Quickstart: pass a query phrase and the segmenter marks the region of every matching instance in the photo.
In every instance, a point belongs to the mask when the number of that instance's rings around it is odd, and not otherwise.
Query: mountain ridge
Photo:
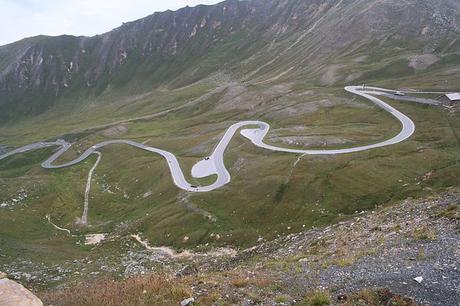
[[[292,0],[248,1],[228,0],[215,5],[188,7],[179,10],[155,13],[139,20],[127,23],[109,32],[91,37],[65,35],[56,37],[38,36],[0,47],[0,121],[5,122],[42,113],[61,100],[69,99],[73,103],[93,97],[101,96],[109,88],[121,88],[121,94],[127,88],[132,92],[141,92],[150,87],[168,84],[173,88],[201,80],[218,71],[225,71],[240,80],[254,80],[258,77],[267,80],[267,72],[273,71],[275,78],[288,74],[292,78],[321,79],[322,85],[343,84],[334,79],[335,70],[343,68],[343,64],[324,65],[363,51],[379,53],[379,49],[391,48],[386,53],[396,56],[410,50],[419,50],[423,53],[435,53],[450,46],[458,58],[460,43],[458,38],[460,31],[459,4],[452,0],[441,1],[408,0],[401,2],[391,0],[370,2],[359,0],[348,2],[329,0],[316,0],[306,1]],[[390,50],[401,43],[401,50]]]

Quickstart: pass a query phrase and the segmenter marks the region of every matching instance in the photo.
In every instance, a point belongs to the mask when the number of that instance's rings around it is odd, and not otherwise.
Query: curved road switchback
[[[351,153],[369,150],[399,143],[409,138],[415,132],[415,126],[411,119],[375,96],[390,93],[395,93],[395,91],[376,87],[346,86],[345,91],[365,98],[391,114],[401,123],[402,128],[399,134],[387,140],[369,145],[338,149],[304,150],[279,147],[264,143],[264,139],[270,128],[270,124],[260,121],[241,121],[230,126],[225,133],[211,155],[194,165],[192,169],[192,176],[198,178],[206,177],[212,175],[217,175],[216,181],[208,186],[195,186],[187,181],[177,159],[173,153],[130,140],[116,140],[106,141],[96,144],[89,148],[81,155],[72,161],[61,164],[55,164],[56,160],[70,148],[71,144],[62,139],[52,142],[40,142],[24,146],[0,156],[1,160],[13,155],[47,147],[58,146],[59,148],[52,156],[42,163],[42,167],[48,169],[55,169],[69,167],[81,162],[94,153],[99,155],[97,151],[106,146],[117,144],[126,144],[147,151],[161,155],[167,162],[174,184],[181,189],[191,192],[208,192],[219,188],[227,184],[232,180],[224,162],[224,153],[230,142],[238,130],[246,126],[258,126],[258,128],[243,129],[240,133],[258,147],[273,151],[307,155],[330,155]]]

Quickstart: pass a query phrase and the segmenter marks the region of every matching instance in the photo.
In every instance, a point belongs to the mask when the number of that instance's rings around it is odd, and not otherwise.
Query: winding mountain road
[[[402,128],[399,134],[390,139],[374,144],[341,149],[308,150],[292,149],[270,145],[263,142],[270,128],[269,124],[261,121],[243,121],[236,123],[229,127],[215,149],[211,156],[198,162],[192,169],[192,176],[198,178],[206,177],[212,175],[217,175],[216,181],[208,186],[194,186],[186,180],[177,158],[172,153],[140,143],[128,140],[114,140],[101,142],[89,148],[81,155],[72,161],[61,164],[54,164],[54,162],[70,148],[71,144],[62,139],[54,142],[41,142],[27,145],[9,152],[0,156],[1,160],[13,155],[47,147],[57,146],[61,148],[42,163],[42,167],[48,169],[55,169],[69,167],[81,162],[94,153],[106,146],[116,144],[125,144],[163,156],[168,164],[174,184],[184,190],[191,192],[208,192],[219,188],[229,183],[231,179],[230,174],[224,165],[224,153],[231,140],[238,130],[246,126],[259,126],[255,128],[242,129],[240,133],[258,147],[273,151],[309,155],[329,155],[353,153],[396,144],[408,139],[415,131],[415,126],[411,119],[396,109],[374,96],[391,93],[396,91],[377,87],[347,86],[344,90],[367,99],[391,114],[402,123]]]

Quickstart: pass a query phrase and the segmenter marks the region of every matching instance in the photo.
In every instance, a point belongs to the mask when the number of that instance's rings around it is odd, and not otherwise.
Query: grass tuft
[[[330,295],[326,292],[322,291],[315,291],[310,293],[309,293],[299,305],[306,306],[319,306],[330,305],[331,303],[331,299]]]

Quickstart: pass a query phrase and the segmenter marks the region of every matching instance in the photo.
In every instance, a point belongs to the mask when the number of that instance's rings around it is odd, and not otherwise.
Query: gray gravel
[[[321,272],[314,280],[310,277],[303,278],[302,282],[307,288],[313,281],[319,282],[320,286],[327,288],[333,288],[338,294],[353,291],[358,291],[364,288],[373,288],[377,287],[388,288],[393,292],[413,299],[419,303],[429,305],[460,305],[460,264],[457,252],[460,250],[460,241],[458,235],[442,234],[436,241],[424,243],[403,242],[399,244],[385,246],[382,253],[376,256],[365,257],[353,265],[345,267],[333,266]],[[414,277],[423,277],[422,283],[415,282]]]
[[[281,293],[296,298],[302,297],[305,293],[317,290],[324,290],[331,293],[332,297],[359,292],[364,289],[388,288],[392,293],[410,298],[421,305],[460,305],[460,193],[453,191],[434,198],[418,200],[409,199],[399,204],[373,212],[359,215],[350,220],[334,225],[287,236],[259,245],[249,252],[243,252],[226,266],[225,270],[241,270],[242,275],[255,275],[260,278],[268,277],[278,280]],[[241,266],[255,254],[263,258],[269,258],[271,264],[264,267],[258,264]],[[265,299],[271,298],[262,291],[258,293]],[[423,280],[420,284],[413,279],[421,276]],[[258,258],[259,263],[266,260]],[[288,305],[296,304],[291,301]]]

